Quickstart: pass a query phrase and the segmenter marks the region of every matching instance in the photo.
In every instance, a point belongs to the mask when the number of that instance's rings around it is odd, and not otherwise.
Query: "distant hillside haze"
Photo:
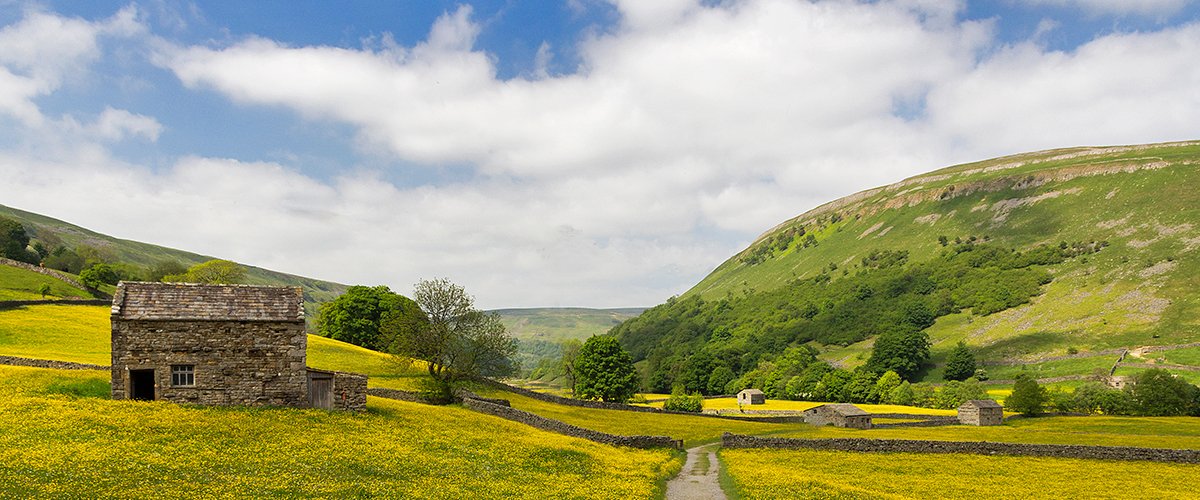
[[[931,309],[932,366],[922,376],[939,381],[939,365],[957,341],[966,341],[996,378],[1011,378],[1023,363],[1043,374],[1079,375],[1112,368],[1117,356],[1100,352],[1140,346],[1183,346],[1200,340],[1200,189],[1200,141],[1113,147],[1080,147],[1021,154],[945,168],[832,201],[771,228],[681,296],[621,325],[616,332],[649,376],[656,370],[687,371],[688,359],[711,358],[705,366],[732,365],[740,373],[789,346],[812,345],[833,365],[849,368],[864,364],[877,333],[905,313],[880,311],[896,305],[880,292],[905,300],[916,296]],[[912,287],[887,280],[932,276],[934,287],[912,293]],[[881,305],[868,309],[874,320],[855,312],[855,301]],[[937,274],[961,264],[962,279]],[[1171,355],[1134,360],[1167,364]],[[838,286],[848,286],[841,296],[827,294]],[[941,303],[928,297],[944,293]]]

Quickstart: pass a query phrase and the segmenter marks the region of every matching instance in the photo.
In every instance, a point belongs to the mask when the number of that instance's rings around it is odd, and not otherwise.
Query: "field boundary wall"
[[[0,301],[0,310],[35,305],[54,305],[77,306],[103,306],[112,304],[112,300],[102,299],[63,299],[61,300],[20,300]]]
[[[49,360],[11,356],[0,356],[0,365],[22,366],[29,367],[71,370],[110,370],[111,366],[53,360]]]

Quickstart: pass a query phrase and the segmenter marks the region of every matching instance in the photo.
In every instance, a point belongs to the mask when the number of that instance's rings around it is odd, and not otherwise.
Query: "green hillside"
[[[113,261],[144,268],[169,260],[178,262],[186,267],[216,258],[151,244],[117,238],[99,233],[56,219],[0,205],[0,216],[17,220],[24,226],[33,240],[43,242],[49,249],[61,245],[73,248],[84,246],[95,248],[102,254]],[[300,286],[305,290],[306,309],[311,316],[316,312],[315,305],[335,298],[346,290],[345,285],[287,274],[251,266],[245,265],[247,272],[247,284]],[[11,288],[4,276],[0,276],[0,288]]]
[[[569,384],[561,369],[562,347],[564,342],[575,340],[582,341],[594,335],[603,334],[622,322],[636,316],[645,309],[638,308],[604,309],[576,308],[522,308],[518,309],[503,309],[492,311],[499,314],[506,328],[518,341],[517,360],[521,368],[519,376],[552,387],[562,387]]]
[[[815,346],[821,358],[848,369],[865,363],[877,334],[897,321],[886,312],[910,291],[901,284],[895,296],[866,294],[873,307],[857,310],[847,305],[860,285],[892,286],[901,278],[932,275],[944,302],[931,301],[936,322],[924,326],[932,342],[932,364],[921,376],[926,380],[940,380],[940,365],[956,342],[964,340],[995,378],[1010,378],[1020,371],[1033,371],[1040,377],[1088,374],[1113,367],[1121,349],[1148,346],[1181,346],[1200,341],[1200,214],[1200,142],[1098,148],[1074,148],[1017,155],[946,168],[833,201],[776,226],[720,266],[687,293],[614,330],[649,372],[670,361],[677,373],[688,368],[687,358],[704,352],[742,372],[790,345]],[[1189,358],[1170,349],[1125,360],[1131,363],[1159,363],[1194,380],[1197,372],[1177,368],[1165,360]],[[1051,253],[1060,248],[1062,256],[1018,263],[989,260]],[[967,262],[959,283],[937,275],[955,268],[957,255]]]
[[[523,308],[521,309],[502,309],[491,311],[499,314],[507,330],[516,338],[522,340],[542,340],[556,342],[573,339],[584,340],[591,336],[604,333],[623,321],[636,316],[642,312],[644,308],[602,309],[576,308]]]
[[[33,300],[75,298],[89,299],[94,297],[91,293],[54,277],[42,274],[26,269],[5,265],[0,265],[0,301],[9,300]],[[42,285],[48,285],[50,289],[49,293],[44,296],[39,292]]]

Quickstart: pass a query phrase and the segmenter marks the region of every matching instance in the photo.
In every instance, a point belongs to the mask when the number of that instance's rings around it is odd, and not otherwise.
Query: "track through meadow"
[[[727,498],[721,487],[719,481],[719,472],[720,466],[716,452],[717,444],[694,447],[687,450],[687,460],[677,476],[667,483],[666,500],[721,499]]]

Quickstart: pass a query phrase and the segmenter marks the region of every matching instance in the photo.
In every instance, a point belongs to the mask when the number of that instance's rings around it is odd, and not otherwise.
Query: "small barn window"
[[[194,365],[171,365],[172,386],[195,386]]]

